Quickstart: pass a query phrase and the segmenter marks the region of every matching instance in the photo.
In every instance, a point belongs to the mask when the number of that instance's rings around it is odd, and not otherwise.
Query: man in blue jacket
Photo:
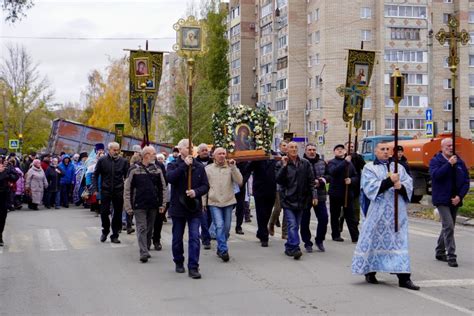
[[[62,161],[59,165],[59,168],[61,172],[62,176],[60,180],[60,185],[61,205],[67,208],[69,207],[69,198],[72,193],[74,183],[75,179],[75,168],[71,160],[69,155],[65,154]]]
[[[465,164],[460,158],[453,154],[453,142],[451,138],[446,138],[441,141],[441,151],[434,156],[431,160],[429,169],[432,181],[432,203],[437,207],[442,223],[442,229],[437,243],[436,252],[436,259],[441,261],[448,262],[449,267],[457,267],[458,265],[456,258],[456,249],[454,237],[454,229],[458,208],[462,205],[462,201],[469,189],[470,184],[468,171]]]
[[[171,192],[169,213],[172,219],[172,247],[173,259],[176,265],[175,270],[178,273],[185,273],[184,256],[183,237],[186,225],[188,224],[189,239],[188,244],[188,276],[194,279],[202,278],[199,272],[199,262],[200,248],[199,229],[201,222],[202,206],[201,197],[205,195],[209,189],[209,185],[205,169],[203,164],[194,160],[188,149],[189,144],[188,139],[182,139],[177,145],[180,155],[175,161],[168,164],[166,175],[168,183],[171,184]],[[188,190],[188,174],[189,166],[192,166],[191,179],[191,190]]]

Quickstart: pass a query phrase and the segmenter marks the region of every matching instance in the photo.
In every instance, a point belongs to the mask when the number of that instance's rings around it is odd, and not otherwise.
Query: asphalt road
[[[374,285],[366,284],[362,277],[351,275],[350,266],[354,246],[351,242],[338,243],[326,241],[326,252],[306,254],[297,262],[283,254],[283,241],[278,233],[271,239],[269,248],[261,248],[255,237],[256,223],[244,224],[245,235],[241,236],[232,233],[230,241],[230,261],[226,264],[216,257],[214,241],[212,250],[201,250],[201,280],[192,280],[186,274],[175,274],[170,250],[171,224],[167,222],[163,229],[163,252],[152,251],[152,257],[146,265],[139,262],[138,249],[135,235],[121,234],[122,244],[99,243],[100,221],[86,209],[71,209],[32,211],[16,211],[9,214],[4,235],[6,246],[0,249],[0,315],[157,315],[178,314],[207,315],[211,314],[270,315],[324,314],[335,315],[345,314],[458,315],[474,315],[474,229],[460,226],[456,229],[459,268],[452,268],[434,259],[434,249],[440,224],[432,221],[412,219],[410,223],[410,243],[413,279],[422,289],[416,292],[399,288],[396,276],[385,274],[377,274],[382,284]],[[343,235],[349,241],[346,228]]]

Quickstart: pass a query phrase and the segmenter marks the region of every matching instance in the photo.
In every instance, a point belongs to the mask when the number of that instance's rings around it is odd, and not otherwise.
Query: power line
[[[151,41],[158,40],[175,40],[175,37],[54,37],[40,36],[36,37],[32,36],[0,36],[0,38],[7,39],[26,39],[49,40],[73,40],[86,41],[107,40],[111,40],[109,41],[118,40],[122,41],[125,40],[153,40]]]

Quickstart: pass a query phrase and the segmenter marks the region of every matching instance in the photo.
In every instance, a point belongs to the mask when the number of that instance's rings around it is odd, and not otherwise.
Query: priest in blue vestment
[[[366,164],[362,172],[361,181],[361,208],[365,218],[352,261],[352,274],[365,275],[366,282],[377,285],[376,272],[381,272],[397,274],[399,281],[399,286],[413,290],[419,290],[418,286],[414,285],[410,278],[410,258],[408,248],[408,223],[407,208],[413,189],[413,180],[407,173],[402,165],[398,164],[398,173],[394,173],[394,163],[389,161],[390,147],[385,143],[379,143],[376,148],[376,158],[374,162]],[[395,233],[394,208],[394,191],[398,189],[398,231]]]

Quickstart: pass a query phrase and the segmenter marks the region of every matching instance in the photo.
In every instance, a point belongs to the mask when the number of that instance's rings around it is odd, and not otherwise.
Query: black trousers
[[[243,219],[244,219],[245,201],[246,190],[246,186],[245,184],[240,188],[240,192],[235,195],[237,203],[236,204],[236,229],[238,229],[242,227]]]
[[[10,192],[8,191],[4,191],[6,192],[0,192],[0,239],[2,239],[2,235],[4,230],[5,225],[8,211],[9,203],[9,198]]]
[[[112,229],[112,233],[111,238],[118,238],[122,225],[122,221],[123,201],[123,193],[111,195],[106,195],[102,194],[101,205],[101,212],[102,232],[104,235],[108,235],[110,231],[110,225]],[[112,222],[110,222],[109,216],[111,213],[111,204],[113,205]]]
[[[268,241],[269,239],[268,225],[272,212],[273,206],[275,202],[275,195],[271,196],[264,196],[260,197],[258,196],[254,196],[255,201],[257,222],[258,228],[256,236],[261,241]]]
[[[161,237],[161,233],[163,225],[163,223],[166,218],[166,213],[161,213],[157,212],[154,223],[153,238],[153,243],[160,243]]]
[[[357,241],[359,236],[358,225],[358,221],[355,215],[353,207],[353,202],[351,198],[348,199],[348,207],[344,209],[344,197],[340,197],[330,196],[330,212],[331,234],[333,239],[340,237],[340,233],[339,220],[341,214],[341,210],[343,210],[344,217],[347,224],[352,241]]]

